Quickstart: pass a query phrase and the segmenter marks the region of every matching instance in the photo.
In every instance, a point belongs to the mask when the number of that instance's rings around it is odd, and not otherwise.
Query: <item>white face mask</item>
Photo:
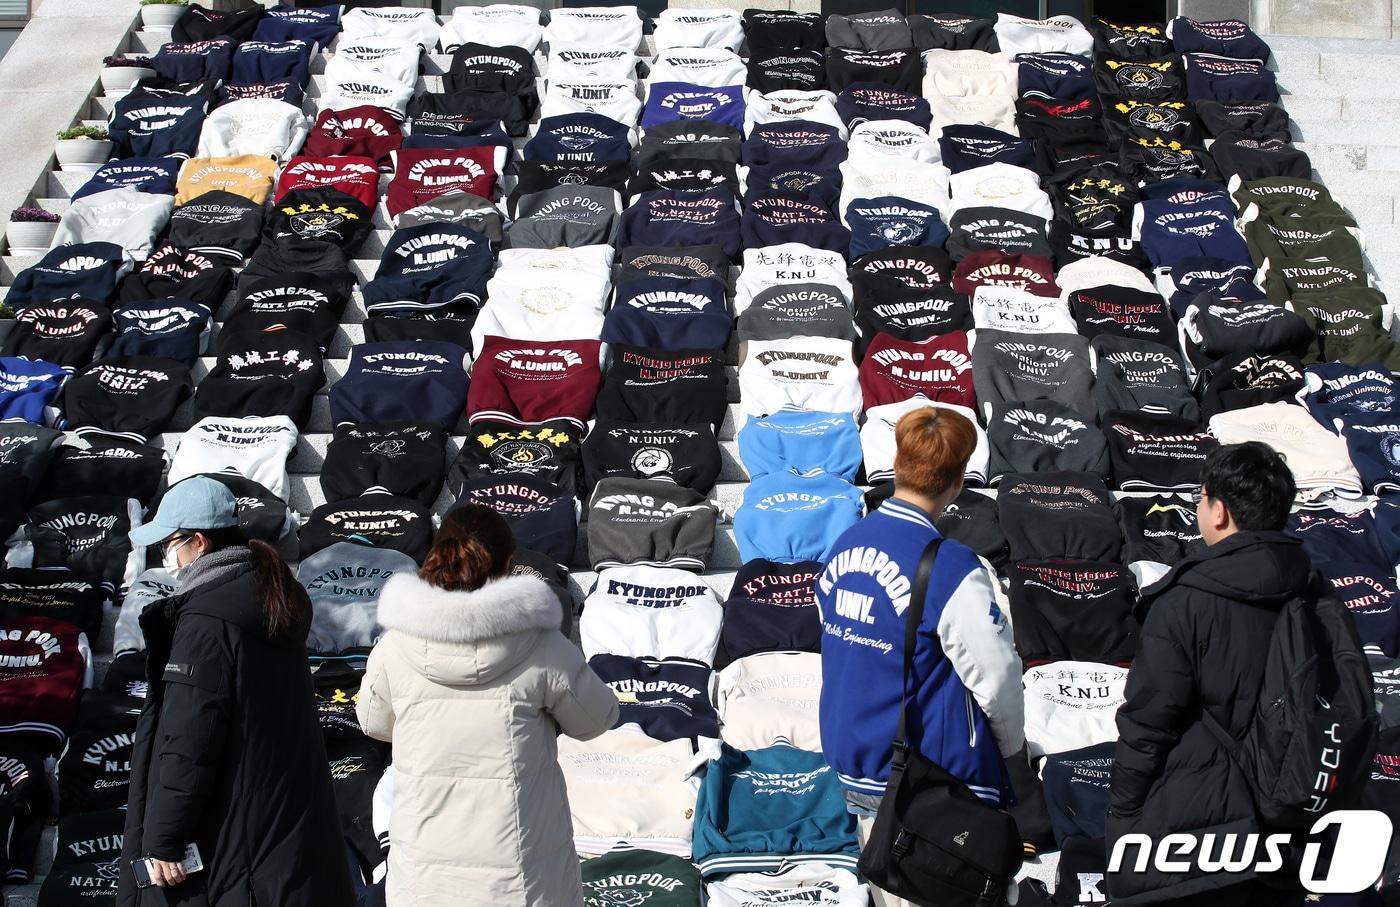
[[[192,540],[193,537],[187,537],[178,543],[165,548],[162,553],[162,568],[175,580],[179,575],[189,564],[182,566],[178,564],[177,553],[179,549]]]

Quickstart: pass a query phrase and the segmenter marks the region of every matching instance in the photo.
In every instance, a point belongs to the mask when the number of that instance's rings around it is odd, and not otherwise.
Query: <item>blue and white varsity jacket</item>
[[[891,744],[899,719],[905,614],[920,554],[938,534],[928,514],[906,501],[890,497],[876,511],[838,537],[815,584],[823,629],[821,652],[823,671],[820,720],[823,753],[848,791],[882,796],[891,768]],[[909,737],[920,753],[948,770],[989,803],[1006,806],[1014,802],[1003,758],[1022,747],[1024,719],[1021,662],[1014,648],[1010,624],[995,602],[989,575],[970,548],[950,539],[941,546],[931,578],[910,681],[913,693]]]

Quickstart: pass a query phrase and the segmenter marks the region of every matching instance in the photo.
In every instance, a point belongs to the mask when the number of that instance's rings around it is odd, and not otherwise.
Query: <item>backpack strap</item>
[[[902,699],[899,720],[893,744],[893,762],[896,767],[902,768],[909,748],[907,731],[910,702],[909,684],[918,632],[924,614],[928,588],[934,563],[943,539],[936,538],[931,540],[921,554],[911,592],[910,605],[906,608],[902,679]]]
[[[1275,626],[1285,611],[1295,600],[1301,602],[1305,608],[1314,611],[1320,599],[1331,592],[1330,584],[1314,569],[1309,577],[1306,590],[1299,595],[1285,602],[1279,611]],[[1241,741],[1233,736],[1204,706],[1201,713],[1202,722],[1232,758],[1237,758]],[[1261,691],[1256,689],[1256,702]]]

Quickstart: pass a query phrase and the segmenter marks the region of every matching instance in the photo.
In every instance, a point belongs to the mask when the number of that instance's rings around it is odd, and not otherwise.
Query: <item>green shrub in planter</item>
[[[101,141],[109,139],[109,133],[104,127],[84,126],[71,127],[56,134],[59,140],[71,140],[84,139]]]
[[[109,159],[113,149],[113,144],[105,127],[75,126],[58,133],[58,140],[55,147],[55,153],[61,168],[66,171],[73,170],[93,170]]]

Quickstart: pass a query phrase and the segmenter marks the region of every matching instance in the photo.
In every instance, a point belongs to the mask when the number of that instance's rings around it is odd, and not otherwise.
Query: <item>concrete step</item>
[[[1385,171],[1347,170],[1343,169],[1332,172],[1325,175],[1324,183],[1335,198],[1339,194],[1364,192],[1371,195],[1395,197],[1400,194],[1400,171]]]
[[[1309,121],[1341,119],[1343,114],[1343,99],[1334,97],[1310,97],[1299,95],[1290,95],[1282,99],[1282,104],[1295,122],[1299,120]]]
[[[155,29],[141,28],[131,33],[128,44],[127,52],[131,53],[152,55],[159,51],[160,47],[171,40],[171,31],[167,29]]]
[[[1375,145],[1388,147],[1396,142],[1395,131],[1387,129],[1373,120],[1365,119],[1296,119],[1292,120],[1291,132],[1294,141],[1368,146]]]
[[[1323,183],[1327,173],[1365,169],[1369,147],[1364,144],[1350,144],[1330,142],[1297,141],[1294,146],[1308,154],[1315,170],[1323,175]]]
[[[1294,49],[1273,47],[1273,56],[1269,63],[1269,68],[1281,73],[1304,75],[1311,75],[1319,73],[1321,53],[1314,49]]]
[[[1374,228],[1367,233],[1367,247],[1370,255],[1384,259],[1395,260],[1400,258],[1400,225],[1391,225]]]
[[[1277,78],[1283,105],[1288,106],[1290,96],[1295,95],[1310,97],[1345,97],[1351,100],[1366,99],[1400,99],[1400,83],[1392,79],[1376,78],[1377,74],[1386,70],[1375,70],[1353,77],[1338,75],[1335,70],[1348,68],[1344,62],[1333,63],[1333,72],[1322,71],[1317,74],[1304,74],[1280,71]],[[1327,62],[1325,55],[1321,63],[1326,66]]]
[[[1374,144],[1367,146],[1366,165],[1366,170],[1371,171],[1400,172],[1400,135],[1392,130],[1391,134],[1384,137],[1384,144]]]
[[[1376,126],[1383,134],[1394,135],[1393,125],[1400,116],[1400,101],[1380,99],[1362,99],[1342,98],[1342,119],[1349,121],[1366,122]]]
[[[1389,83],[1395,89],[1393,78],[1387,78],[1387,74],[1393,74],[1400,63],[1400,42],[1391,42],[1386,46],[1368,51],[1324,51],[1320,53],[1318,75],[1324,80],[1340,81],[1347,85],[1346,96],[1351,97],[1400,97],[1396,94],[1360,94],[1350,89],[1363,83]]]
[[[1400,199],[1393,194],[1371,194],[1366,192],[1364,188],[1352,188],[1341,190],[1332,189],[1333,198],[1350,212],[1361,226],[1364,233],[1368,235],[1374,227],[1400,223]]]
[[[1365,55],[1388,56],[1400,55],[1400,47],[1395,40],[1272,35],[1264,35],[1264,39],[1276,56],[1281,52],[1287,53],[1310,52],[1332,55]]]

